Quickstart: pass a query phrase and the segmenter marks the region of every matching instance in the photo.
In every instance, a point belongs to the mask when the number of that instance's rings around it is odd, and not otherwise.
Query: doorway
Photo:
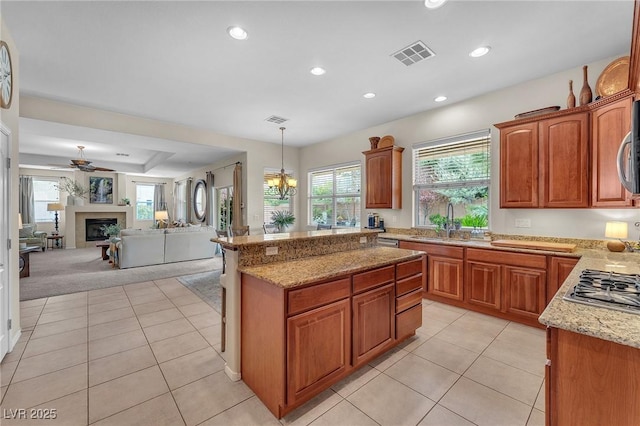
[[[10,170],[8,166],[8,160],[10,157],[10,130],[0,123],[0,361],[10,349],[10,333],[9,326],[10,310],[9,250],[7,242],[9,238],[9,228],[11,223],[10,216],[9,202],[10,196]]]

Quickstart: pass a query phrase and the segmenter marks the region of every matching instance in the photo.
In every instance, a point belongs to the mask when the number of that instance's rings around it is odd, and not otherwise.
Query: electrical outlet
[[[515,222],[515,227],[518,228],[531,228],[531,220],[529,219],[516,219]]]
[[[360,239],[360,243],[362,244],[366,244],[367,242],[367,237],[365,236],[361,236]]]
[[[276,255],[278,254],[278,248],[277,246],[275,247],[266,247],[266,254],[267,256]]]

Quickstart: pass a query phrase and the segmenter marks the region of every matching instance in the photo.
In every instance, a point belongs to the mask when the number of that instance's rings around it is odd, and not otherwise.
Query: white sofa
[[[194,227],[144,230],[125,229],[120,232],[120,241],[118,245],[118,262],[120,269],[175,262],[200,259],[213,257],[216,244],[209,240],[216,236],[215,228],[203,226],[204,227]]]

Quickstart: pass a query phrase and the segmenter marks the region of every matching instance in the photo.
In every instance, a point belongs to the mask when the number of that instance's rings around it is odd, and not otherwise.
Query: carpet
[[[189,275],[222,269],[222,258],[217,256],[212,258],[181,262],[124,269],[113,269],[107,260],[101,260],[101,248],[91,247],[89,248],[48,250],[44,252],[30,252],[30,277],[20,278],[20,300],[23,301],[59,295],[161,279]]]
[[[213,271],[189,275],[181,276],[177,278],[181,283],[195,293],[213,308],[216,312],[221,313],[221,294],[220,277],[223,270],[219,269]]]

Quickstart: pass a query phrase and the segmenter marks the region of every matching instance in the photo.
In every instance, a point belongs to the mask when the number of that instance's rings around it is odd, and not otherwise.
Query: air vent
[[[131,155],[127,153],[116,153],[116,157],[117,156],[129,157]]]
[[[414,64],[425,59],[435,56],[435,53],[422,42],[418,41],[396,52],[391,55],[392,56],[407,66],[413,65]]]
[[[284,118],[273,115],[265,119],[265,121],[277,124],[281,124],[289,120],[289,119]]]

